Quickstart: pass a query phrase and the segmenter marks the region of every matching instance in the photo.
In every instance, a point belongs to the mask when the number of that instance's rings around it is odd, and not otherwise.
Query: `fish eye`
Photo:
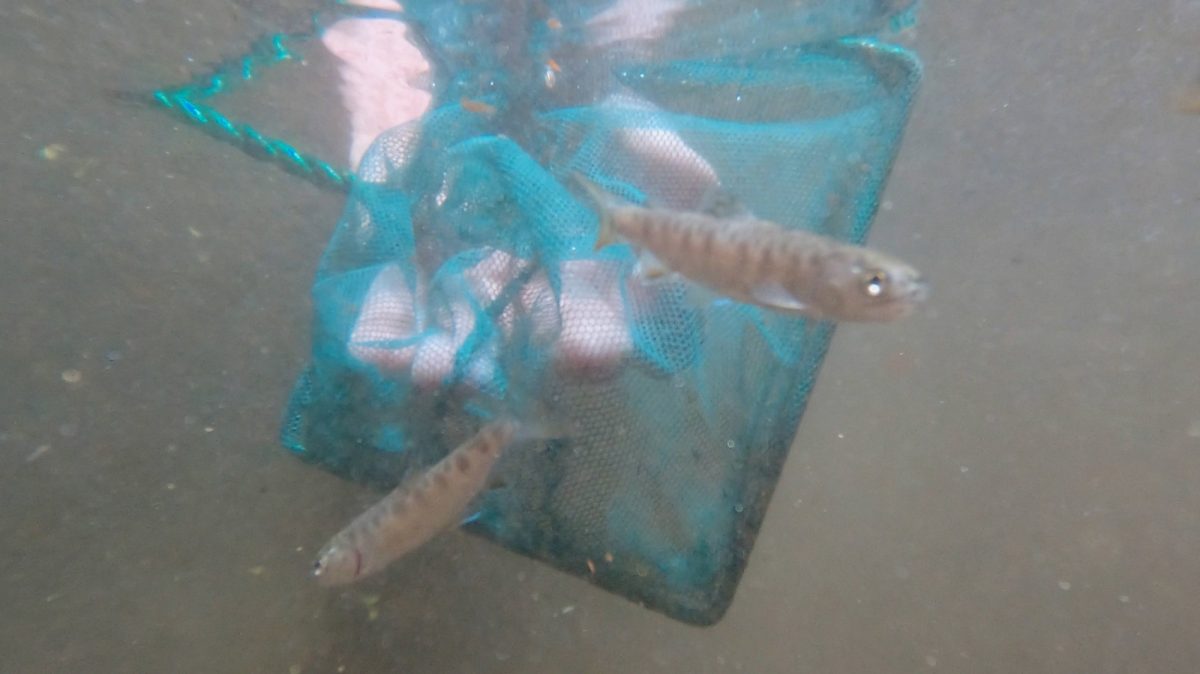
[[[322,564],[319,559],[314,561],[312,566],[314,573],[320,574],[322,568]]]
[[[866,295],[873,298],[877,298],[882,296],[887,292],[889,281],[887,273],[881,270],[872,270],[865,273],[862,278],[862,288]]]

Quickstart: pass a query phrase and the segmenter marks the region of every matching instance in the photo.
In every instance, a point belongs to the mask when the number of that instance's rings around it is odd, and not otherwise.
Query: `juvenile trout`
[[[645,260],[642,273],[652,278],[671,271],[721,295],[776,311],[823,320],[882,322],[904,318],[928,297],[928,286],[918,271],[902,261],[876,251],[757,218],[731,204],[707,212],[639,207],[617,198],[581,176],[575,176],[599,209],[600,230],[596,243],[597,250],[620,239],[640,250]]]
[[[422,545],[442,531],[457,523],[468,505],[484,488],[492,468],[504,449],[518,439],[518,422],[502,420],[486,424],[478,433],[454,450],[415,481],[402,484],[354,520],[325,545],[314,564],[313,574],[322,585],[339,585],[349,583],[381,570],[392,562]]]

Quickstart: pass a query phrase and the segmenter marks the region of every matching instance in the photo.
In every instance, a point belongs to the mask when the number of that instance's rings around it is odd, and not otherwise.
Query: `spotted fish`
[[[905,318],[928,297],[928,285],[916,269],[897,259],[874,250],[756,218],[728,199],[717,200],[702,212],[636,206],[614,196],[580,175],[576,177],[600,212],[600,229],[595,248],[599,249],[621,239],[641,251],[640,274],[651,279],[671,272],[734,300],[780,312],[824,320],[882,322]]]
[[[350,583],[381,570],[392,562],[422,545],[439,533],[457,523],[470,503],[486,487],[492,468],[504,449],[527,434],[516,421],[502,420],[486,424],[480,431],[415,480],[401,485],[355,519],[324,546],[314,564],[313,574],[322,585],[338,585]]]

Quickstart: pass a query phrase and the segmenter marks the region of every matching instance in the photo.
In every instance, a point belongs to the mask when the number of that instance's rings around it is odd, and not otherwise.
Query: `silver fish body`
[[[664,268],[726,297],[780,312],[827,320],[875,322],[890,321],[905,317],[928,297],[928,286],[917,270],[892,256],[864,247],[848,244],[810,232],[793,229],[743,213],[721,215],[705,212],[640,207],[619,201],[585,181],[585,186],[600,210],[601,228],[597,248],[619,238],[653,257]]]
[[[518,425],[516,421],[503,420],[490,423],[415,480],[401,485],[356,518],[324,546],[314,564],[313,574],[322,585],[338,585],[350,583],[381,570],[392,562],[422,545],[439,533],[457,523],[470,503],[485,487],[492,469],[504,449],[517,439]]]

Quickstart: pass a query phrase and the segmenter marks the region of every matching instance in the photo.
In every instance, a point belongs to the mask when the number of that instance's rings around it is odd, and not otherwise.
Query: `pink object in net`
[[[339,60],[340,90],[344,106],[350,116],[351,135],[349,157],[350,165],[356,167],[367,149],[381,133],[398,125],[420,118],[430,107],[433,96],[422,86],[430,71],[430,64],[409,37],[407,25],[398,19],[384,18],[343,18],[327,27],[320,37],[326,49]],[[399,10],[401,5],[385,0],[361,0],[355,4],[378,9]]]
[[[349,355],[392,376],[410,375],[414,384],[423,389],[438,388],[452,373],[460,349],[476,327],[477,307],[490,305],[529,262],[495,250],[464,274],[472,295],[450,303],[449,307],[430,319],[428,327],[420,318],[426,298],[422,283],[413,290],[397,264],[383,267],[372,282],[349,340]],[[594,260],[573,260],[561,264],[562,290],[557,299],[544,271],[538,271],[520,288],[513,305],[505,308],[497,318],[501,339],[509,340],[516,325],[516,312],[531,321],[532,341],[551,344],[555,369],[566,376],[603,377],[613,373],[632,352],[632,340],[621,295],[619,269],[614,263]],[[503,346],[494,342],[477,351],[468,367],[466,383],[476,389],[486,386],[494,374],[496,350]]]
[[[434,315],[428,310],[425,281],[417,278],[415,287],[397,264],[382,267],[369,288],[347,346],[350,355],[392,377],[408,376],[420,389],[438,388],[453,373],[458,353],[475,328],[477,307],[491,304],[529,262],[495,250],[464,274],[470,294]],[[561,289],[556,296],[543,269],[526,281],[513,303],[496,318],[501,334],[475,352],[468,366],[465,384],[479,390],[493,379],[500,342],[512,338],[517,311],[531,320],[534,340],[551,346],[555,371],[567,377],[602,378],[615,374],[633,351],[629,312],[621,293],[620,266],[612,261],[581,259],[560,263]],[[370,182],[384,181],[387,171],[408,161],[415,127],[395,128],[424,116],[433,99],[421,83],[430,76],[430,64],[408,36],[408,27],[398,18],[343,18],[327,28],[321,37],[325,47],[340,61],[341,95],[352,128],[349,156],[356,167],[377,138],[380,146],[359,169],[360,177]],[[649,186],[664,176],[672,176],[656,196],[663,205],[681,207],[693,204],[718,181],[714,169],[675,133],[665,127],[619,131],[613,140],[628,160],[629,180]],[[667,30],[674,15],[686,4],[681,0],[621,0],[591,20],[587,27],[595,45],[652,39]],[[628,295],[638,306],[653,307],[655,289],[629,278]],[[611,96],[603,105],[653,110],[653,106],[626,93]],[[401,4],[388,0],[360,0],[354,4],[375,9],[401,11]]]

